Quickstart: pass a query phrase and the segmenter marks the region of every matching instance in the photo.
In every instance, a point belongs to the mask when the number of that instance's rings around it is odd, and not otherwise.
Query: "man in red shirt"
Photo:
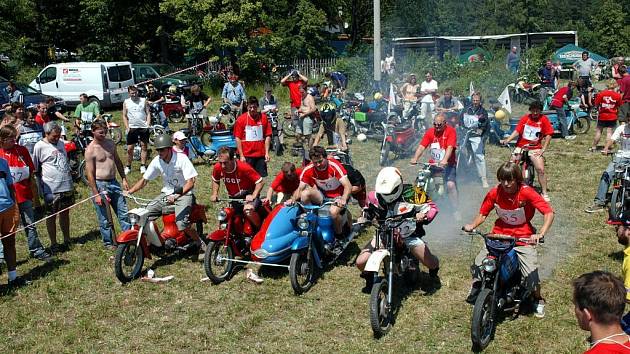
[[[456,156],[455,152],[457,144],[457,134],[454,128],[446,124],[446,117],[444,113],[440,113],[434,118],[433,127],[427,130],[422,139],[413,157],[409,162],[413,165],[417,164],[418,159],[422,156],[423,152],[428,148],[431,155],[428,163],[435,163],[444,168],[443,175],[444,183],[447,187],[448,194],[454,211],[454,215],[456,219],[462,219],[457,209],[457,199],[458,201],[456,182]]]
[[[567,86],[560,88],[553,96],[551,103],[551,108],[556,110],[559,123],[561,127],[561,134],[564,139],[568,140],[572,140],[577,137],[574,135],[569,135],[568,126],[566,115],[564,108],[564,106],[572,97],[575,84],[573,81],[569,81]]]
[[[620,324],[625,307],[626,289],[622,281],[611,273],[603,271],[595,271],[583,274],[573,281],[573,295],[574,311],[579,327],[583,330],[590,332],[590,348],[584,354],[609,353],[630,353],[630,337],[623,330]]]
[[[292,119],[294,119],[295,115],[301,104],[302,100],[302,96],[299,90],[301,86],[307,87],[306,86],[308,82],[308,78],[300,74],[298,70],[292,70],[288,75],[281,79],[280,83],[283,85],[288,87],[289,91],[290,102],[291,112]]]
[[[241,161],[246,162],[256,170],[260,176],[267,177],[267,163],[270,159],[269,151],[272,132],[271,125],[265,113],[258,112],[258,101],[256,97],[252,96],[248,98],[247,112],[238,117],[234,125],[234,134],[239,155]]]
[[[535,101],[530,104],[529,109],[530,113],[523,116],[520,120],[512,134],[505,139],[501,140],[501,144],[507,144],[518,136],[517,147],[529,149],[529,156],[536,171],[541,188],[543,198],[547,201],[550,199],[547,193],[547,180],[544,171],[544,160],[543,155],[550,143],[554,130],[549,120],[546,116],[541,114],[542,109],[542,105],[539,101]],[[512,160],[516,162],[520,160],[521,154],[514,154]]]
[[[34,175],[34,165],[28,150],[23,146],[16,144],[17,130],[12,126],[8,125],[0,128],[0,157],[6,160],[9,166],[13,180],[16,200],[18,206],[20,217],[26,233],[30,256],[43,261],[50,261],[52,256],[45,250],[39,238],[36,227],[32,226],[27,226],[36,221],[34,216],[33,203],[33,194],[32,183]]]
[[[622,100],[623,102],[619,109],[618,114],[618,120],[622,122],[627,122],[630,117],[630,73],[627,72],[627,67],[622,66],[619,70],[619,72],[622,76],[618,83],[619,83],[619,90],[622,95]]]
[[[310,149],[309,154],[311,161],[303,170],[300,176],[300,184],[286,204],[291,204],[300,197],[301,203],[320,205],[327,200],[334,200],[336,204],[330,206],[330,212],[334,223],[335,237],[339,238],[343,238],[343,233],[344,223],[349,229],[352,219],[349,211],[345,208],[351,193],[352,186],[348,178],[347,173],[341,163],[332,158],[328,158],[326,150],[320,146],[314,146]]]
[[[592,146],[589,151],[593,152],[597,150],[597,145],[600,141],[603,128],[606,128],[606,140],[610,139],[614,129],[616,126],[616,121],[618,113],[618,109],[622,102],[622,96],[613,90],[617,87],[616,81],[612,81],[607,84],[607,89],[597,94],[594,104],[598,107],[599,112],[597,125]]]
[[[296,168],[294,164],[290,162],[285,162],[282,167],[280,172],[276,176],[267,192],[266,198],[262,200],[263,202],[268,201],[272,202],[273,193],[276,192],[276,199],[275,204],[280,203],[291,197],[300,184],[300,176],[303,170]]]
[[[227,147],[221,147],[218,153],[218,161],[213,168],[212,177],[212,190],[210,198],[211,203],[218,201],[218,193],[221,180],[225,183],[226,189],[230,198],[238,198],[245,199],[244,209],[245,215],[250,222],[258,228],[261,224],[260,215],[255,211],[261,205],[259,197],[264,184],[262,177],[247,163],[235,159],[233,150]]]
[[[524,184],[520,167],[515,162],[505,162],[497,171],[497,179],[500,184],[489,191],[485,197],[478,214],[472,222],[464,226],[464,231],[471,232],[484,222],[494,208],[499,216],[495,223],[491,233],[511,236],[518,239],[514,248],[519,260],[519,268],[526,283],[533,291],[533,296],[537,301],[535,312],[535,317],[544,317],[544,301],[541,295],[537,266],[537,249],[531,245],[536,245],[547,233],[553,222],[554,212],[550,205],[532,188]],[[487,254],[485,246],[475,259],[475,267],[471,267],[473,282],[470,293],[466,301],[473,304],[481,289],[481,272],[479,268]],[[537,209],[543,216],[543,224],[538,233],[531,222]]]

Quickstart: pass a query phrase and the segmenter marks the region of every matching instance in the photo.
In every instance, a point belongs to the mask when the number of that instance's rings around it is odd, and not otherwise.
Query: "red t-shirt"
[[[617,118],[617,111],[618,107],[622,104],[622,99],[621,94],[611,90],[606,90],[597,94],[595,101],[595,105],[599,107],[599,120],[606,121],[615,121]]]
[[[623,76],[623,77],[619,82],[619,89],[622,94],[623,99],[623,103],[630,102],[630,75],[627,74]]]
[[[259,118],[255,119],[247,112],[238,117],[238,118],[234,125],[234,136],[240,139],[243,151],[244,157],[264,157],[266,152],[265,145],[265,138],[272,135],[272,130],[266,114],[260,113]]]
[[[586,354],[630,354],[630,340],[623,343],[623,346],[619,344],[606,342],[602,342],[596,345],[592,348],[583,353]]]
[[[298,187],[300,182],[300,176],[302,172],[301,168],[296,168],[295,172],[296,176],[295,180],[288,180],[285,175],[282,171],[276,176],[271,185],[272,190],[278,193],[283,192],[281,193],[289,194],[293,193]]]
[[[247,191],[249,195],[254,191],[256,183],[262,180],[261,176],[248,164],[239,160],[235,160],[236,164],[235,170],[230,172],[223,171],[223,169],[220,163],[216,163],[213,169],[212,176],[213,181],[220,183],[221,179],[223,179],[228,193],[231,197],[238,195],[242,191]]]
[[[44,114],[43,116],[39,113],[38,112],[35,118],[35,121],[42,126],[46,123],[50,121],[50,116],[49,118],[48,114]]]
[[[441,133],[436,136],[434,127],[428,129],[419,144],[429,149],[430,155],[429,163],[437,163],[443,159],[448,147],[453,147],[453,151],[448,161],[449,166],[456,166],[456,157],[455,150],[457,146],[457,136],[456,130],[452,127],[447,125]]]
[[[8,150],[0,149],[0,158],[5,159],[8,163],[11,173],[13,179],[17,202],[19,204],[33,199],[31,187],[30,177],[34,170],[34,165],[29,153],[25,147],[16,144],[14,147]]]
[[[288,87],[289,91],[290,99],[290,103],[292,108],[299,108],[301,105],[302,100],[302,96],[299,90],[300,86],[307,84],[303,81],[299,80],[295,81],[291,81],[285,82],[285,84],[284,85]]]
[[[554,130],[548,118],[544,115],[540,115],[538,119],[533,119],[530,114],[522,116],[515,129],[519,134],[519,138],[517,142],[517,146],[520,147],[531,144],[530,149],[542,149],[542,139],[546,136],[554,134]]]
[[[564,101],[563,96],[567,95],[568,98],[569,87],[567,86],[566,86],[561,88],[554,94],[551,102],[551,106],[554,107],[559,108],[563,107],[564,103]]]
[[[312,163],[311,163],[305,167],[300,176],[300,181],[312,186],[317,185],[317,188],[328,198],[335,198],[343,195],[344,188],[340,181],[347,173],[343,166],[334,159],[328,158],[328,168],[322,171],[317,170]]]
[[[499,216],[492,230],[492,233],[526,238],[535,233],[535,229],[531,224],[531,220],[534,216],[536,209],[543,214],[554,212],[551,207],[532,187],[525,185],[521,185],[515,196],[507,193],[500,187],[495,187],[490,190],[486,196],[480,208],[480,214],[487,216],[495,208]]]

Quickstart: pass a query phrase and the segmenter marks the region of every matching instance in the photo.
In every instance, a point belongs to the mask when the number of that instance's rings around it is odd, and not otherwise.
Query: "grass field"
[[[158,276],[174,275],[174,280],[160,285],[136,281],[123,287],[114,276],[111,254],[102,247],[93,206],[86,203],[71,211],[71,233],[75,242],[71,250],[58,256],[55,262],[47,265],[28,259],[24,234],[18,236],[18,271],[34,281],[28,286],[9,292],[3,284],[0,299],[0,346],[8,352],[243,352],[385,352],[462,353],[470,351],[470,317],[472,308],[463,301],[469,286],[469,265],[482,244],[458,233],[458,225],[447,212],[438,215],[435,225],[429,226],[427,239],[440,259],[442,288],[430,296],[421,289],[403,289],[401,308],[392,332],[380,340],[373,339],[368,316],[368,296],[360,292],[363,284],[353,263],[359,248],[371,237],[373,230],[363,233],[345,259],[323,275],[309,293],[294,297],[286,271],[262,269],[266,281],[260,285],[248,283],[240,271],[232,280],[217,286],[199,280],[205,276],[201,262],[189,258],[149,260],[144,264],[154,268]],[[598,179],[609,158],[586,152],[592,138],[592,131],[570,143],[555,139],[546,155],[551,196],[557,219],[542,251],[543,292],[547,300],[547,316],[543,320],[528,316],[501,323],[486,353],[576,353],[586,350],[586,334],[576,326],[571,301],[570,280],[584,272],[602,268],[619,274],[621,251],[603,214],[589,215],[581,211],[593,198]],[[371,141],[362,144],[355,142],[351,147],[356,167],[363,172],[371,186],[378,171],[378,143]],[[476,214],[483,194],[476,185],[459,186],[466,219]],[[210,165],[197,165],[200,176],[196,189],[199,202],[207,204],[210,190]],[[509,150],[491,146],[487,150],[489,176],[493,181],[495,168],[509,156]],[[216,228],[215,213],[220,204],[208,205],[206,231]],[[136,195],[151,197],[158,193],[162,183],[156,180]],[[271,162],[270,171],[277,171],[282,161],[296,159],[286,155]],[[410,179],[414,177],[405,160],[396,162]],[[47,246],[49,241],[44,227],[39,227],[40,237]],[[137,162],[129,183],[139,179]],[[87,188],[78,186],[80,198],[88,196]],[[0,281],[6,285],[6,270]]]

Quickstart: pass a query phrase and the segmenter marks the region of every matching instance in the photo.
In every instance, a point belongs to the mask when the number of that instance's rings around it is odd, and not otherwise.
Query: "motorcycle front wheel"
[[[474,351],[481,351],[486,348],[492,339],[496,328],[496,324],[494,310],[494,298],[492,290],[484,288],[478,296],[474,306],[471,325],[471,338]]]
[[[82,160],[79,165],[78,170],[78,177],[81,182],[86,186],[88,186],[88,182],[86,172],[86,165],[85,160]]]
[[[623,201],[624,198],[622,188],[624,187],[619,187],[613,189],[609,207],[609,216],[612,221],[616,221],[620,219],[624,204]]]
[[[174,111],[170,113],[168,117],[169,121],[175,123],[180,123],[184,120],[185,116],[185,115],[178,111]]]
[[[589,131],[590,127],[590,120],[586,117],[579,117],[575,122],[573,128],[575,133],[578,134],[585,134]]]
[[[213,284],[218,284],[229,278],[234,266],[234,262],[227,259],[233,259],[233,251],[231,247],[225,245],[224,241],[218,242],[210,241],[207,246],[204,256],[204,269],[206,274]]]
[[[380,279],[373,284],[370,296],[370,322],[373,332],[375,338],[380,338],[388,333],[392,326],[392,305],[387,303],[388,291],[388,281],[385,279]]]
[[[141,247],[137,247],[135,241],[127,243],[119,244],[115,256],[115,274],[119,281],[124,284],[129,282],[136,278],[140,275],[143,265],[144,259],[144,255]]]
[[[283,147],[281,143],[280,142],[279,136],[275,135],[277,136],[273,136],[272,141],[272,148],[275,152],[277,157],[278,156],[282,156],[283,154]]]
[[[296,295],[300,295],[308,291],[314,283],[315,275],[315,267],[313,257],[308,257],[308,253],[305,251],[303,252],[296,252],[292,254],[289,267],[289,274],[292,287]]]

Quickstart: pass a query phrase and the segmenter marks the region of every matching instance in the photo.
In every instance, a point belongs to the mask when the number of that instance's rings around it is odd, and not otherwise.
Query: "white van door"
[[[49,66],[42,70],[33,84],[30,85],[37,88],[44,94],[58,97],[58,91],[59,85],[57,80],[58,70],[57,66]]]
[[[110,100],[112,104],[121,103],[128,97],[127,87],[134,85],[134,81],[130,62],[125,64],[117,64],[112,66],[106,67],[107,77],[107,84],[110,95]]]
[[[100,100],[103,96],[103,84],[100,72],[100,65],[96,64],[91,65],[67,63],[59,67],[58,90],[60,97],[64,98],[67,102],[74,103],[79,103],[79,94],[85,93],[90,97],[95,97]]]

